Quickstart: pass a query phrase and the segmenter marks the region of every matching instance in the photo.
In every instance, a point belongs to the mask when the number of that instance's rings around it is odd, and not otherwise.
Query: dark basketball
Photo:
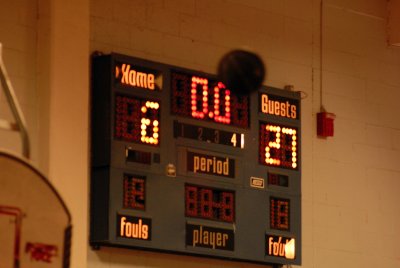
[[[259,89],[264,79],[265,74],[265,70],[264,65],[260,57],[254,53],[242,50],[233,50],[222,57],[219,63],[217,72],[219,77],[220,81],[224,83],[226,87],[230,89],[234,94],[241,95],[245,95],[250,93]]]

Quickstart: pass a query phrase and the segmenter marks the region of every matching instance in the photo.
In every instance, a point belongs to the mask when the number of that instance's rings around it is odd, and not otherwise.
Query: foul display
[[[301,138],[300,93],[264,86],[250,95],[237,96],[213,75],[170,65],[117,54],[94,56],[92,61],[91,130],[91,218],[90,244],[95,248],[107,246],[141,249],[258,263],[275,267],[286,264],[301,264]]]

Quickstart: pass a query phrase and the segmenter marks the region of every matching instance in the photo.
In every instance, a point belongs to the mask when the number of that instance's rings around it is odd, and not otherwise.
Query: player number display
[[[190,217],[194,217],[213,220],[229,222],[234,222],[235,205],[234,192],[224,190],[216,189],[194,185],[185,185],[185,199],[186,215]]]

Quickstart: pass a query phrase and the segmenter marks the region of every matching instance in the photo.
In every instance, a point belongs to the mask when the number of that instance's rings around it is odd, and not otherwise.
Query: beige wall
[[[400,214],[396,205],[400,203],[400,141],[400,104],[400,49],[386,46],[386,1],[376,0],[325,0],[323,38],[323,105],[327,110],[336,114],[335,137],[324,140],[316,137],[315,115],[320,109],[320,71],[319,0],[253,0],[249,1],[173,0],[133,0],[39,1],[37,6],[30,1],[10,1],[0,0],[0,41],[5,44],[5,61],[27,117],[33,144],[33,160],[49,175],[64,197],[72,212],[75,228],[72,267],[110,268],[129,267],[259,267],[254,265],[121,249],[105,249],[93,251],[87,247],[88,223],[87,204],[88,163],[87,136],[88,60],[90,51],[117,52],[212,73],[220,56],[229,49],[247,47],[261,54],[268,67],[267,85],[279,87],[289,84],[309,95],[302,102],[303,263],[302,267],[400,267],[400,251],[396,241],[400,238]],[[4,147],[19,150],[19,137],[0,131],[0,145]],[[0,97],[0,115],[10,117],[4,107],[4,98]]]
[[[32,155],[31,160],[50,180],[60,192],[72,214],[73,223],[73,241],[71,267],[86,267],[87,252],[88,162],[88,113],[89,63],[89,2],[82,0],[77,1],[45,0],[33,1],[29,0],[13,1],[2,1],[0,3],[0,41],[4,47],[4,60],[21,106],[26,118],[32,146]],[[0,130],[0,147],[17,153],[21,153],[21,142],[18,134]],[[0,117],[13,121],[2,92],[0,98]]]
[[[72,214],[73,234],[72,241],[73,245],[71,255],[71,267],[86,267],[88,226],[88,123],[89,62],[89,0],[46,0],[38,3],[43,15],[38,19],[47,21],[49,28],[45,28],[46,22],[42,27],[48,30],[48,37],[43,39],[44,45],[39,50],[42,54],[46,46],[51,47],[44,59],[48,69],[43,71],[44,76],[41,81],[45,84],[41,90],[48,90],[48,108],[41,109],[41,114],[48,112],[48,133],[48,173],[51,180],[60,191]]]
[[[36,28],[37,24],[36,19],[37,7],[35,2],[31,1],[22,1],[23,3],[16,1],[0,1],[0,41],[3,45],[3,59],[17,96],[22,110],[26,118],[28,130],[31,134],[32,151],[31,156],[34,161],[38,161],[39,157],[38,148],[38,115],[37,111],[38,107],[37,102],[38,93],[36,87],[36,69],[36,44],[37,32]],[[0,148],[21,153],[22,149],[19,133],[6,131],[0,129]],[[0,118],[14,122],[12,115],[2,90],[0,92]]]

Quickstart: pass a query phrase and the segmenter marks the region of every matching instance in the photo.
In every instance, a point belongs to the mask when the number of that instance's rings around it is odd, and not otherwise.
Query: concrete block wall
[[[88,176],[88,130],[89,60],[89,2],[84,0],[69,1],[57,0],[20,0],[12,1],[0,0],[0,41],[4,46],[3,56],[9,75],[26,118],[31,141],[31,162],[45,174],[64,200],[72,215],[73,233],[73,246],[71,250],[71,267],[86,267],[87,254]],[[0,130],[0,148],[21,154],[21,142],[18,134]],[[6,104],[4,96],[0,91],[0,118],[12,120],[10,111]],[[0,267],[4,263],[0,259]]]
[[[312,170],[312,196],[304,205],[312,209],[309,220],[304,219],[303,224],[308,220],[311,227],[313,255],[311,264],[317,267],[398,267],[400,252],[395,245],[400,237],[400,233],[398,229],[400,220],[396,205],[400,200],[397,190],[400,183],[399,162],[400,152],[396,146],[396,134],[399,128],[400,121],[396,114],[400,111],[396,101],[399,91],[400,52],[398,48],[388,47],[386,43],[386,5],[381,1],[324,1],[323,38],[322,97],[324,107],[337,115],[335,122],[335,138],[325,140],[313,137]],[[318,92],[314,91],[314,113],[319,109]],[[311,252],[304,248],[306,254]],[[308,267],[307,260],[303,265]],[[303,176],[306,182],[308,177]]]

